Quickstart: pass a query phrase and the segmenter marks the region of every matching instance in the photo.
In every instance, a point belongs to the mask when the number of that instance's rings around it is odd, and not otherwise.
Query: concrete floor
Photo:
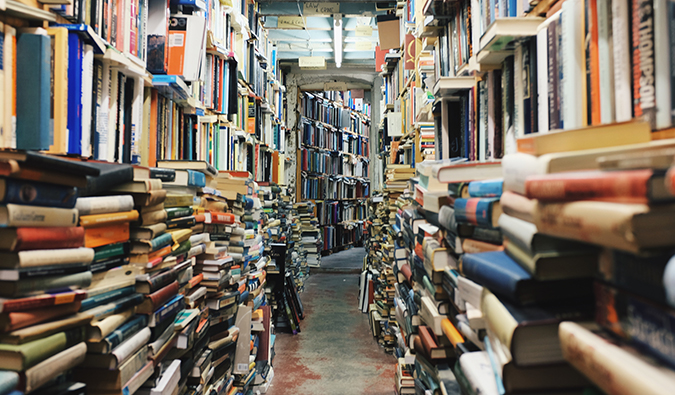
[[[305,318],[301,323],[301,331],[298,335],[278,334],[275,343],[276,356],[273,362],[275,375],[267,395],[333,395],[389,395],[394,394],[395,359],[392,355],[386,354],[371,335],[367,315],[357,310],[358,286],[358,274],[321,273],[311,275],[306,282],[306,291],[300,295],[305,310]],[[333,255],[337,258],[347,251]]]

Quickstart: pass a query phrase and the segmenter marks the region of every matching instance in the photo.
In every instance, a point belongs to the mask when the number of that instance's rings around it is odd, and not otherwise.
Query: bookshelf
[[[653,384],[631,369],[640,365],[669,382],[655,392],[666,392],[672,381],[673,363],[654,342],[632,331],[640,320],[627,316],[628,309],[663,320],[672,318],[672,304],[658,295],[638,289],[636,276],[621,278],[617,271],[649,262],[651,270],[659,266],[658,248],[636,249],[609,239],[610,229],[600,227],[594,210],[569,217],[576,205],[628,209],[628,191],[600,196],[595,194],[622,169],[630,174],[659,172],[672,166],[669,153],[665,163],[657,163],[663,146],[674,145],[672,109],[672,28],[675,24],[657,11],[667,4],[657,0],[648,4],[628,1],[597,2],[592,0],[527,2],[408,0],[389,10],[398,17],[400,36],[393,48],[378,54],[377,70],[383,78],[378,147],[384,162],[384,185],[373,187],[368,230],[369,263],[361,278],[360,310],[369,314],[375,339],[398,358],[396,382],[397,393],[425,392],[500,393],[614,393],[634,382],[639,389]],[[553,322],[550,339],[556,351],[537,361],[526,361],[522,351],[544,337],[515,337],[527,325],[516,317],[510,330],[495,308],[514,317],[537,310],[552,313],[552,304],[578,315]],[[543,294],[526,301],[502,287],[511,280],[492,278],[488,267],[508,267],[543,289],[560,280],[586,289],[583,303],[564,292],[546,292],[556,301],[546,300]],[[587,257],[589,265],[558,276],[544,276],[532,237],[569,245],[550,253],[563,260],[579,262]],[[548,382],[514,381],[515,377],[533,377],[546,369],[553,371]],[[578,188],[579,195],[546,196],[552,188]],[[661,292],[666,273],[658,269],[653,286]],[[632,235],[658,233],[659,225],[652,223]],[[580,241],[602,250],[585,257]],[[665,208],[650,200],[645,216]],[[583,316],[596,323],[594,328],[577,324]],[[596,306],[595,314],[585,315],[587,305]],[[655,49],[636,56],[640,47]],[[562,250],[576,257],[562,259]],[[626,380],[606,379],[611,374]]]
[[[357,100],[350,98],[350,92],[299,92],[298,152],[297,201],[312,201],[315,205],[315,214],[323,233],[323,253],[330,253],[359,242],[363,221],[367,216],[367,208],[365,202],[370,193],[369,169],[370,131],[369,105],[363,105],[366,110],[356,111]]]

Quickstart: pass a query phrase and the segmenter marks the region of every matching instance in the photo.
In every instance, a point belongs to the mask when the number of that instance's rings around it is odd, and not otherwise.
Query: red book
[[[614,171],[610,172],[596,171],[562,173],[528,177],[525,184],[526,196],[531,199],[536,199],[549,202],[553,201],[596,200],[629,203],[646,203],[673,200],[675,196],[666,188],[665,175],[663,171],[659,170],[644,169],[642,170]]]
[[[80,300],[76,302],[60,305],[26,311],[12,312],[0,314],[0,332],[8,332],[23,328],[44,322],[63,316],[76,313],[80,308],[81,304]]]
[[[137,309],[137,313],[142,314],[150,314],[166,303],[169,299],[178,294],[179,286],[178,282],[174,281],[168,285],[150,294],[146,294],[144,301],[139,305]]]
[[[230,213],[216,212],[211,212],[211,223],[214,224],[234,224],[235,220],[235,218],[234,214]]]
[[[0,229],[0,250],[19,251],[41,249],[76,248],[84,246],[84,229],[80,227],[47,227],[43,228],[27,227],[21,228],[8,228]]]
[[[31,310],[76,302],[83,300],[87,294],[85,291],[79,290],[71,291],[59,293],[45,294],[23,298],[15,299],[8,299],[0,298],[0,313],[5,313]]]

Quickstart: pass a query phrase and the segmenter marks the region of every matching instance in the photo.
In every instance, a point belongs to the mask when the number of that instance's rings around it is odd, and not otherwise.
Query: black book
[[[171,182],[175,181],[175,174],[176,174],[174,169],[163,168],[152,167],[150,170],[150,178],[159,179],[163,182]]]
[[[133,181],[133,167],[128,164],[122,164],[106,162],[90,161],[82,162],[93,168],[97,169],[99,172],[99,176],[87,176],[87,185],[84,189],[80,190],[80,196],[90,196],[99,194],[115,186],[128,182]]]

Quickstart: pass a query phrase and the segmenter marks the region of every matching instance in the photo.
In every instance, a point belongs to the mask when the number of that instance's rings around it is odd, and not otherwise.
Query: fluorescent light
[[[343,53],[342,30],[342,14],[333,14],[334,26],[334,55],[337,69],[341,67]]]

